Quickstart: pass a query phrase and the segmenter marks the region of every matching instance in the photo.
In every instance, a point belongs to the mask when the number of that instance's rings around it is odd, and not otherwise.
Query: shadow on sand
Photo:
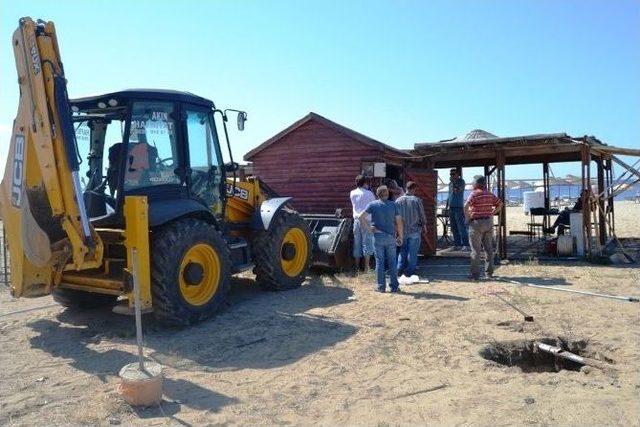
[[[463,301],[467,301],[470,299],[468,298],[455,295],[434,293],[430,292],[422,291],[424,292],[410,293],[401,293],[401,295],[411,296],[416,299],[427,300],[442,300]]]
[[[185,329],[171,329],[157,323],[148,315],[144,317],[144,336],[148,357],[162,364],[182,370],[213,372],[243,369],[268,369],[292,363],[308,355],[346,339],[356,333],[356,327],[305,312],[314,308],[331,306],[348,303],[353,291],[342,287],[322,284],[320,280],[314,280],[298,289],[285,292],[262,292],[252,280],[234,278],[228,300],[228,306],[213,319]],[[30,339],[31,345],[56,357],[71,359],[70,366],[96,376],[105,382],[108,375],[116,375],[121,367],[136,360],[132,353],[116,349],[101,350],[100,341],[105,339],[130,345],[135,343],[135,327],[133,318],[112,313],[109,309],[82,311],[67,309],[58,315],[56,320],[42,319],[31,322],[26,325],[38,334]],[[166,378],[165,395],[170,398],[188,393],[193,397],[184,404],[195,409],[215,411],[236,400],[187,381]],[[162,408],[144,410],[138,414],[142,417],[171,415],[179,410],[179,404],[165,401]],[[332,283],[339,284],[336,278]]]

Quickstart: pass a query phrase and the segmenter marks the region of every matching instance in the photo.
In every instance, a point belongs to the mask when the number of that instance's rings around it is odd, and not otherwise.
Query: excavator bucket
[[[16,296],[37,296],[49,293],[52,287],[58,284],[64,270],[77,270],[99,267],[102,261],[102,242],[91,226],[86,214],[78,173],[79,163],[65,80],[53,23],[37,22],[23,17],[12,39],[20,89],[20,101],[11,139],[4,176],[0,188],[0,213],[6,232],[6,239],[11,256],[11,275],[12,293]]]

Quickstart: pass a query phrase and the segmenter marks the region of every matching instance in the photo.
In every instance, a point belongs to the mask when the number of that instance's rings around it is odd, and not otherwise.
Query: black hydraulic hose
[[[77,144],[75,130],[73,124],[71,110],[64,76],[57,73],[54,77],[54,93],[56,108],[57,109],[67,162],[71,172],[74,195],[78,208],[85,243],[92,249],[96,246],[92,236],[88,216],[87,214],[80,182],[79,173],[80,160],[77,150]]]
[[[66,79],[61,75],[58,74],[54,76],[54,93],[56,106],[60,123],[61,130],[65,147],[65,152],[68,164],[71,170],[75,172],[79,172],[79,160],[77,150],[76,134],[75,134],[66,86]]]

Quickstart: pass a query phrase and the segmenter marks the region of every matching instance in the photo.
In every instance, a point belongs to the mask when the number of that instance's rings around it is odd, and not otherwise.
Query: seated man
[[[545,230],[545,232],[551,234],[555,233],[556,227],[558,230],[558,235],[564,235],[564,230],[570,228],[570,214],[573,213],[581,212],[582,208],[582,197],[580,196],[576,202],[572,209],[565,208],[564,210],[560,212],[553,225]]]
[[[147,184],[151,174],[155,172],[157,168],[157,160],[158,156],[156,148],[144,142],[129,142],[128,154],[125,166],[125,189],[139,187]],[[109,166],[107,172],[107,179],[112,195],[113,195],[117,185],[118,174],[123,148],[123,143],[117,143],[110,147],[108,156],[109,162]]]

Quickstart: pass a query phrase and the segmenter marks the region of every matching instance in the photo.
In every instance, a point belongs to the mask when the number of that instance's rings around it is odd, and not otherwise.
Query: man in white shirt
[[[374,195],[369,188],[369,179],[359,174],[355,180],[356,188],[350,192],[350,197],[352,208],[354,221],[353,228],[354,238],[353,251],[353,255],[355,259],[356,269],[359,269],[360,263],[360,259],[364,257],[364,272],[369,272],[369,266],[370,256],[374,253],[373,237],[372,233],[361,226],[361,222],[359,221],[360,215],[365,214],[369,223],[371,220],[370,214],[363,213],[369,203],[376,200]]]

